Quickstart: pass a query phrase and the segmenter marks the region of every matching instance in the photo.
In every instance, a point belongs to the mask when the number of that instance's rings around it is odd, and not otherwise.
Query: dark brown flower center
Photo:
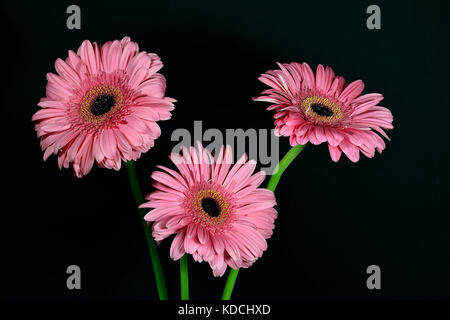
[[[109,94],[104,94],[97,96],[95,99],[92,103],[89,109],[91,113],[95,116],[100,116],[108,112],[114,107],[115,103],[115,99],[113,95]]]
[[[320,116],[329,117],[333,116],[334,113],[333,112],[331,109],[324,105],[315,103],[316,104],[311,104],[310,108],[311,108],[313,112]]]
[[[201,204],[202,208],[206,214],[207,213],[210,217],[217,217],[220,215],[221,211],[220,205],[219,204],[215,199],[208,197],[203,199],[202,198]]]

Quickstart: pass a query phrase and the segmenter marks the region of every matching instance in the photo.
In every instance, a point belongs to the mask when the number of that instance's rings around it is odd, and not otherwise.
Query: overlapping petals
[[[382,95],[377,93],[363,94],[364,84],[360,79],[348,84],[342,76],[336,76],[331,68],[318,65],[315,74],[307,63],[278,64],[279,70],[271,70],[262,75],[259,80],[271,88],[264,90],[260,96],[254,98],[255,101],[263,101],[271,103],[267,110],[275,110],[275,134],[290,137],[290,144],[293,146],[310,142],[315,145],[327,142],[332,161],[338,161],[343,151],[351,161],[356,162],[360,159],[360,152],[370,158],[374,156],[376,149],[380,154],[385,148],[385,144],[380,135],[388,139],[385,129],[392,129],[393,116],[388,109],[378,105],[383,99]]]
[[[191,254],[197,262],[205,261],[209,263],[215,276],[222,276],[228,266],[235,268],[249,267],[262,255],[267,246],[266,240],[271,236],[277,214],[274,205],[276,204],[273,192],[264,188],[259,188],[265,177],[263,172],[254,173],[256,163],[243,157],[233,165],[232,149],[228,146],[222,149],[215,158],[199,144],[197,149],[193,147],[189,149],[183,148],[181,154],[172,153],[170,158],[178,170],[173,170],[159,165],[160,170],[152,173],[153,185],[157,190],[145,197],[148,201],[140,207],[153,209],[144,217],[146,221],[153,222],[153,236],[157,242],[175,234],[169,253],[174,260],[180,259],[186,253]]]
[[[161,134],[157,121],[170,119],[174,100],[165,96],[166,83],[164,77],[157,72],[164,66],[156,54],[140,52],[137,43],[131,41],[129,37],[125,37],[121,41],[117,40],[100,45],[87,40],[83,42],[77,52],[69,51],[66,60],[57,59],[55,63],[56,74],[48,73],[46,95],[38,105],[42,108],[33,115],[32,120],[36,122],[35,128],[40,139],[45,161],[52,153],[57,155],[59,167],[69,168],[71,166],[76,176],[80,177],[88,173],[95,162],[101,167],[119,170],[123,161],[138,159],[142,153],[154,146],[154,142]],[[109,97],[111,103],[107,104],[102,97]]]

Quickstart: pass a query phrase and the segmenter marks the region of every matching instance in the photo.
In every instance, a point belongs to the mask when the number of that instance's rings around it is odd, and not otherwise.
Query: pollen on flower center
[[[227,220],[230,213],[230,208],[228,203],[223,195],[219,192],[212,189],[203,189],[194,194],[193,200],[193,207],[196,218],[202,222],[211,225],[220,226]]]
[[[101,122],[120,108],[123,104],[124,98],[121,90],[115,86],[111,85],[100,85],[92,88],[86,93],[81,101],[80,109],[80,113],[85,120],[89,123],[99,123]]]
[[[115,100],[113,95],[109,94],[104,94],[96,97],[94,101],[92,103],[90,107],[90,109],[91,113],[95,116],[99,116],[104,114],[108,112],[112,109],[115,104]]]

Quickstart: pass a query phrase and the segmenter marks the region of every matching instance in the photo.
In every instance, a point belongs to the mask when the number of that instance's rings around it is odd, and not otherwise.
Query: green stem
[[[231,296],[239,271],[239,269],[231,269],[228,276],[225,286],[222,296],[222,300],[230,300]]]
[[[268,189],[274,192],[284,171],[298,155],[302,152],[306,145],[298,145],[291,148],[281,160],[275,169],[268,183],[267,188]],[[222,296],[222,300],[230,300],[235,283],[238,275],[239,269],[231,269],[228,276]]]
[[[188,270],[188,256],[186,253],[180,260],[180,278],[181,296],[181,300],[189,300],[189,291]]]
[[[277,166],[276,167],[268,183],[267,188],[268,189],[274,192],[276,188],[281,177],[281,176],[285,170],[298,155],[302,152],[306,145],[298,145],[291,148],[281,160]]]
[[[152,238],[151,230],[144,219],[146,213],[146,209],[138,209],[148,246],[153,267],[156,284],[160,300],[168,300],[168,296],[166,284],[164,275],[159,256],[155,240]],[[141,205],[144,201],[141,191],[139,183],[137,177],[135,163],[134,161],[127,161],[128,176],[130,184],[137,206]]]

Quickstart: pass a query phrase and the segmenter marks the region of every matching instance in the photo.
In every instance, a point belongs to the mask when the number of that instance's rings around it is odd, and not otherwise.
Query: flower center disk
[[[124,98],[122,92],[118,87],[111,85],[100,85],[92,88],[85,94],[81,102],[80,109],[80,113],[87,122],[93,124],[99,124],[108,118],[121,108],[124,102]]]
[[[323,124],[337,124],[344,116],[344,115],[339,105],[335,102],[325,97],[313,95],[305,98],[302,102],[302,106],[303,110],[308,117],[313,121]]]
[[[195,217],[200,221],[214,228],[219,227],[228,220],[231,210],[230,206],[225,196],[218,191],[211,188],[205,188],[207,189],[202,189],[194,193],[190,201],[192,206]]]
[[[97,96],[92,103],[89,109],[94,116],[99,116],[104,114],[108,112],[112,109],[115,104],[115,99],[113,95],[109,94],[103,94],[98,96]]]
[[[310,106],[313,112],[320,116],[329,117],[333,115],[334,114],[332,110],[325,106],[320,104],[313,104]]]
[[[202,198],[201,205],[203,210],[211,217],[217,217],[220,215],[221,211],[220,205],[219,205],[215,199],[208,197],[203,199]]]

